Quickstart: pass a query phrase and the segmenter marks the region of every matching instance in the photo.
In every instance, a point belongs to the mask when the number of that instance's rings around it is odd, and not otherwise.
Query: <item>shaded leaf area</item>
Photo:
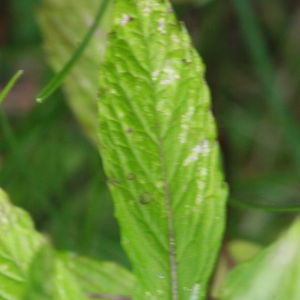
[[[203,77],[204,67],[198,55],[192,46],[186,30],[178,23],[168,1],[116,1],[113,31],[110,37],[106,58],[101,70],[99,111],[100,123],[100,148],[121,227],[123,244],[132,262],[138,280],[135,299],[203,299],[206,294],[206,287],[217,254],[224,225],[224,208],[226,191],[220,166],[219,149],[217,141],[215,124],[210,109],[210,98],[208,89]]]
[[[99,259],[112,260],[127,264],[127,260],[119,245],[119,239],[118,228],[113,216],[111,199],[106,187],[105,178],[102,170],[98,152],[87,140],[76,124],[62,98],[57,95],[46,102],[37,106],[24,118],[15,118],[8,120],[5,114],[1,114],[0,119],[0,149],[3,160],[1,161],[0,178],[1,185],[9,194],[16,204],[28,210],[35,221],[38,229],[50,235],[55,246],[60,249],[70,250]]]
[[[55,72],[59,72],[73,54],[78,45],[83,39],[86,33],[93,22],[101,1],[94,0],[86,1],[84,6],[79,2],[67,0],[61,1],[45,0],[39,12],[39,22],[43,33],[44,47],[46,51],[49,62]],[[96,143],[97,141],[97,116],[96,112],[97,108],[96,104],[98,75],[98,68],[101,58],[101,54],[105,46],[105,32],[109,25],[109,17],[106,17],[98,26],[96,33],[91,39],[82,56],[66,78],[62,88],[67,93],[67,99],[78,120],[83,127],[90,138]]]
[[[66,253],[63,255],[57,255],[45,238],[34,229],[31,219],[27,213],[21,209],[11,205],[5,193],[0,189],[0,212],[1,216],[0,223],[0,299],[7,300],[37,300],[44,299],[46,300],[89,299],[91,294],[122,295],[131,295],[134,282],[133,276],[123,268],[115,263],[101,262]]]
[[[285,232],[281,238],[269,247],[259,252],[253,259],[241,264],[234,268],[226,279],[221,290],[219,299],[226,300],[250,300],[254,299],[261,300],[271,300],[273,299],[284,300],[288,299],[295,300],[300,298],[299,273],[300,275],[300,220],[298,218],[286,233]]]

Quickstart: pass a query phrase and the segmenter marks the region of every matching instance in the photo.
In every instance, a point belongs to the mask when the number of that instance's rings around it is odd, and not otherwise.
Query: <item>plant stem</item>
[[[244,201],[237,200],[231,197],[228,200],[229,205],[233,207],[242,208],[240,209],[257,210],[261,210],[270,212],[283,213],[300,212],[300,205],[278,205],[278,206],[266,204],[261,204],[254,203],[247,201],[242,200]]]

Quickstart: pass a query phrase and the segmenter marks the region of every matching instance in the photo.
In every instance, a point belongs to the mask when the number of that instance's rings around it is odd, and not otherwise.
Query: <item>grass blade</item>
[[[0,105],[2,102],[13,87],[14,86],[16,82],[20,77],[23,73],[23,70],[18,70],[15,74],[9,81],[7,84],[0,93]]]
[[[47,98],[59,87],[66,76],[80,57],[88,44],[92,36],[95,32],[99,23],[103,16],[110,1],[111,0],[103,0],[100,6],[96,15],[93,23],[75,52],[70,59],[63,68],[57,75],[53,77],[51,81],[41,90],[36,99],[37,102],[43,102]]]

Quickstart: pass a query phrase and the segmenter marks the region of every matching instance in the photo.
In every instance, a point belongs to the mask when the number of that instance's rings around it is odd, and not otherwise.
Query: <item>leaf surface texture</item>
[[[116,214],[121,226],[123,244],[133,264],[135,274],[138,281],[135,293],[135,299],[204,299],[208,280],[211,274],[222,236],[224,224],[224,207],[226,195],[226,188],[221,170],[215,123],[210,108],[210,97],[208,88],[204,78],[204,66],[194,48],[184,27],[177,20],[168,1],[147,1],[117,0],[115,6],[114,25],[104,63],[101,68],[99,112],[100,116],[100,148],[109,184],[116,205]]]

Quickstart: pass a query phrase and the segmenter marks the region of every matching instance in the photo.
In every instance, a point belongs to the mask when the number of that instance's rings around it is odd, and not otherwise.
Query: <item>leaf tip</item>
[[[38,97],[35,99],[37,103],[42,103],[44,99],[45,98],[39,97]]]

